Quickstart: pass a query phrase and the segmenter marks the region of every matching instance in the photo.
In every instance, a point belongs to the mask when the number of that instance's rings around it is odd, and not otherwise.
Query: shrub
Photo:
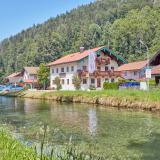
[[[107,90],[108,89],[118,89],[119,87],[119,83],[117,82],[108,83],[110,82],[104,82],[103,87],[103,89]]]
[[[60,81],[60,78],[58,77],[56,77],[54,81],[54,82],[56,85],[56,89],[59,90],[62,88]]]
[[[78,75],[74,75],[73,78],[73,83],[76,90],[79,90],[81,87],[81,80],[79,76]]]
[[[94,85],[90,85],[89,89],[92,90],[96,90],[96,87]]]

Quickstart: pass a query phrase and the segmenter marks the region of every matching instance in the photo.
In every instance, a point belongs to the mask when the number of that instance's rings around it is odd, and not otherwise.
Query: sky
[[[52,17],[57,17],[55,16],[65,12],[77,7],[83,4],[87,4],[96,0],[0,0],[0,41],[12,35],[14,35],[27,28],[33,26],[33,24],[38,24],[42,23]]]

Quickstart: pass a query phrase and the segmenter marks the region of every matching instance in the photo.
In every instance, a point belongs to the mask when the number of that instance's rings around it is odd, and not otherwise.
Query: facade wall
[[[23,81],[23,77],[22,76],[18,76],[16,77],[8,78],[10,84],[11,83],[19,83],[22,79]]]
[[[141,79],[145,77],[145,69],[140,69],[142,70],[127,71],[123,71],[122,73],[122,77],[126,79],[130,79],[137,80]]]
[[[26,71],[25,70],[23,78],[24,82],[26,80],[37,80],[37,75],[31,74],[30,74]]]
[[[54,81],[56,77],[60,77],[61,81],[62,88],[64,90],[73,90],[75,89],[72,81],[73,77],[75,74],[76,72],[77,74],[77,63],[73,62],[75,63],[69,63],[60,65],[52,66],[50,68],[50,87],[52,88],[56,88],[56,86],[54,82]],[[64,68],[64,72],[61,71],[62,68]],[[73,66],[74,70],[72,72],[72,68]],[[64,82],[63,84],[62,82],[63,80]],[[58,69],[58,73],[57,71]]]
[[[56,86],[54,82],[55,78],[58,77],[61,79],[62,90],[75,90],[75,88],[72,81],[74,75],[78,73],[78,71],[86,69],[84,70],[88,71],[88,57],[76,62],[63,64],[52,66],[50,68],[50,87],[54,89],[56,89]],[[106,80],[107,82],[116,81],[116,79],[111,78],[99,77],[95,77],[85,76],[87,77],[82,77],[81,88],[82,90],[86,90],[90,88],[90,85],[94,85],[97,89],[101,89],[103,88],[103,84]],[[101,67],[101,71],[105,71],[105,66],[107,66],[109,71],[112,68],[117,69],[118,67],[118,65],[116,61],[115,60],[111,60],[109,65],[102,64]],[[72,67],[74,67],[74,71],[71,70]],[[62,72],[62,68],[64,68],[64,72]],[[66,69],[69,68],[69,71]],[[91,84],[91,80],[92,78],[92,82]],[[94,78],[94,82],[93,84],[93,80]],[[97,84],[101,83],[100,84],[100,85]],[[58,73],[57,71],[58,69]],[[69,81],[69,85],[68,83]]]

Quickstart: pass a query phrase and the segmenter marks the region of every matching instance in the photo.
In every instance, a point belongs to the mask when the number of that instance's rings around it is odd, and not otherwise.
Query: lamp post
[[[146,47],[147,53],[147,69],[149,69],[149,49],[147,45],[140,39],[140,41],[139,42]],[[147,89],[149,92],[149,78],[147,78],[147,85],[148,85]]]

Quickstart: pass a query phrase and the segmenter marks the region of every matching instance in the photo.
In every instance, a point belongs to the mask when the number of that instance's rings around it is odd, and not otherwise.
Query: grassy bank
[[[42,91],[26,91],[24,97],[28,98],[32,98],[45,99],[58,101],[63,102],[85,103],[96,104],[107,106],[125,108],[139,109],[146,110],[155,111],[159,111],[160,109],[160,90],[143,91],[137,90],[105,90],[101,91],[89,91],[91,92],[85,91],[52,91],[48,92]]]
[[[58,154],[57,155],[53,148],[48,155],[44,154],[44,142],[43,140],[40,148],[40,152],[38,154],[36,148],[31,148],[26,146],[22,144],[17,140],[12,137],[9,133],[3,130],[0,130],[0,160],[72,160],[70,159],[79,160],[97,160],[97,159],[101,160],[105,160],[105,158],[101,156],[90,154],[92,153],[85,153],[84,151],[77,149],[76,148],[76,147],[70,144],[69,146],[69,144],[63,147],[61,153],[60,150]]]
[[[16,140],[11,137],[6,131],[0,131],[0,160],[21,160],[23,159],[30,160],[28,159],[33,160],[38,160],[38,158],[36,158],[36,155],[31,148],[26,148],[28,147],[24,146]]]

